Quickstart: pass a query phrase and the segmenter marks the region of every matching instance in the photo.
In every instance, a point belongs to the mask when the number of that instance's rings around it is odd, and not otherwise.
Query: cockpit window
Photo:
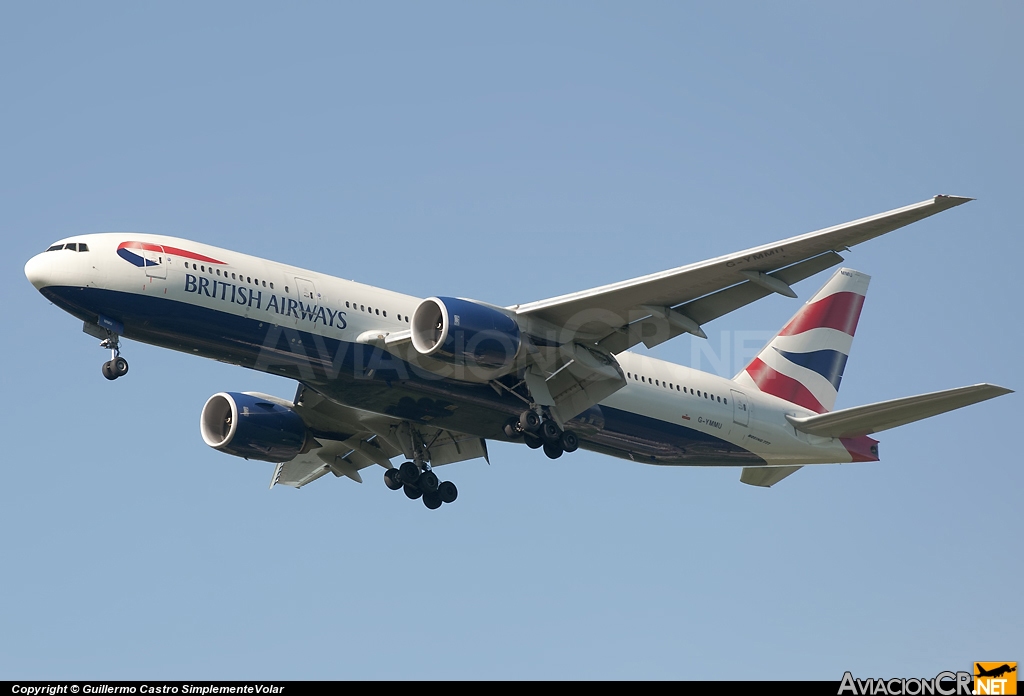
[[[47,252],[60,250],[64,249],[79,252],[88,252],[89,250],[88,245],[84,243],[69,243],[67,244],[55,244],[46,249]]]

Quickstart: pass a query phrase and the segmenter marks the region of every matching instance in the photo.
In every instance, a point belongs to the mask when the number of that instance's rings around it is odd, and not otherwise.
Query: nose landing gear
[[[102,373],[105,378],[112,381],[127,374],[129,369],[128,361],[120,356],[119,345],[119,338],[117,334],[110,333],[108,337],[101,342],[100,347],[111,349],[111,360],[104,363],[101,368]]]

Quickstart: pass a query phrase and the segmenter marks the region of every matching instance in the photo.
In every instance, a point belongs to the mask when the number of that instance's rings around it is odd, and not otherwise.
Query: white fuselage
[[[88,251],[55,250],[42,253],[30,260],[25,271],[32,283],[61,307],[88,322],[102,315],[125,326],[124,336],[281,374],[271,359],[260,365],[247,356],[245,342],[233,334],[218,347],[218,325],[231,326],[244,319],[254,332],[249,350],[269,347],[262,336],[270,329],[281,329],[294,350],[313,349],[318,340],[335,352],[355,344],[358,336],[369,331],[399,332],[408,329],[410,317],[422,299],[188,240],[134,233],[108,233],[71,237],[54,244],[86,244]],[[786,421],[786,415],[804,416],[813,413],[779,398],[741,386],[731,380],[628,351],[617,355],[628,384],[599,404],[618,425],[596,425],[592,438],[582,429],[583,446],[639,461],[669,464],[775,465],[782,466],[853,461],[850,453],[841,441],[802,434]],[[375,399],[361,392],[357,401],[346,405],[372,410]],[[659,457],[656,439],[661,431],[674,443]],[[472,434],[495,439],[507,439],[488,426]],[[329,395],[335,400],[345,401],[345,389]],[[440,386],[433,383],[422,388],[436,394]],[[419,388],[412,379],[407,386],[414,392]],[[209,311],[188,314],[190,307]],[[698,445],[685,446],[687,436]],[[276,341],[273,351],[286,350]],[[138,246],[119,249],[128,241]],[[706,452],[691,458],[686,452]],[[634,426],[638,433],[624,432]]]

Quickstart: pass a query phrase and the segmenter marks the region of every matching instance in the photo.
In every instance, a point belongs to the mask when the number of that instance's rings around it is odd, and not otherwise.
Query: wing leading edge
[[[611,353],[620,352],[640,342],[651,345],[684,332],[701,335],[699,325],[775,292],[793,296],[790,285],[843,261],[838,252],[972,200],[966,197],[939,195],[925,201],[861,219],[705,261],[583,291],[511,307],[524,320],[534,323],[538,334],[555,332],[560,343],[576,340],[599,343]],[[651,343],[645,336],[656,336]]]

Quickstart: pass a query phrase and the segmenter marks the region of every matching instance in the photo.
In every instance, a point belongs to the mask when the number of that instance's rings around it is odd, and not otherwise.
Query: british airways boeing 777
[[[580,447],[637,462],[666,465],[741,466],[743,483],[768,487],[809,464],[878,461],[878,446],[871,434],[1008,393],[1008,388],[982,384],[833,411],[869,281],[867,274],[840,267],[748,365],[731,380],[629,351],[640,343],[650,348],[685,332],[706,339],[701,325],[773,293],[796,297],[790,286],[843,261],[838,252],[970,200],[938,195],[921,203],[730,255],[560,297],[506,307],[455,297],[418,298],[182,239],[135,233],[84,234],[59,241],[26,263],[26,276],[47,299],[84,322],[84,330],[112,352],[101,373],[111,381],[128,374],[128,363],[120,354],[123,337],[292,378],[299,383],[292,401],[258,393],[218,393],[209,398],[199,418],[204,442],[228,454],[275,463],[272,482],[298,488],[328,473],[360,481],[363,468],[381,465],[386,485],[434,509],[456,500],[457,486],[436,476],[435,466],[487,456],[487,439],[520,442],[555,459]]]

